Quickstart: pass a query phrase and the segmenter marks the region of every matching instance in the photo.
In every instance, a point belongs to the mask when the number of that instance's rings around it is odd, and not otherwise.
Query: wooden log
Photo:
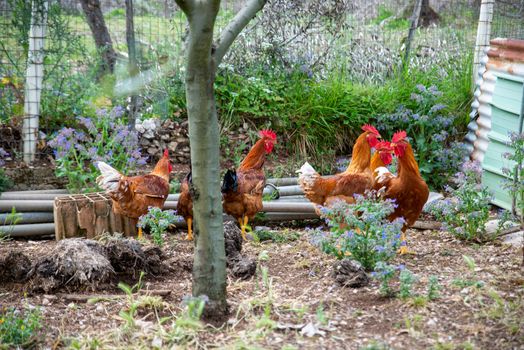
[[[64,300],[76,302],[88,302],[91,300],[111,300],[125,298],[128,296],[125,294],[120,295],[116,294],[71,294],[59,293],[61,294],[54,295],[46,298],[54,300]],[[171,290],[141,290],[136,294],[140,295],[144,295],[159,296],[163,297],[167,296],[171,294]]]

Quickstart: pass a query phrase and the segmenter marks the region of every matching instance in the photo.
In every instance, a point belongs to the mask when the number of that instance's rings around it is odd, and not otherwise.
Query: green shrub
[[[148,213],[143,215],[139,219],[138,226],[142,228],[150,227],[150,229],[153,240],[157,245],[162,246],[164,242],[163,236],[169,226],[174,223],[180,218],[175,215],[175,210],[163,210],[159,208],[155,207],[149,207]]]
[[[13,308],[1,310],[0,319],[0,344],[4,345],[8,347],[11,346],[16,349],[19,345],[23,348],[29,348],[31,344],[35,341],[38,334],[42,327],[41,320],[41,314],[39,309],[28,309],[23,311]]]
[[[400,246],[401,229],[404,223],[403,218],[398,218],[391,222],[386,218],[394,211],[394,204],[392,200],[382,201],[375,192],[368,192],[365,196],[355,195],[356,203],[350,205],[343,201],[334,204],[329,208],[321,207],[321,216],[326,222],[330,228],[330,232],[325,233],[317,231],[311,233],[313,243],[321,247],[324,252],[333,255],[339,259],[350,258],[359,261],[366,270],[372,270],[379,261],[387,262],[392,259]]]

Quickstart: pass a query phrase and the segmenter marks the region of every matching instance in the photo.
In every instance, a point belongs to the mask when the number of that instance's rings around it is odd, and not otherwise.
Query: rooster
[[[191,195],[190,191],[190,187],[192,184],[192,172],[190,171],[183,180],[181,184],[180,190],[180,194],[177,205],[177,214],[183,217],[187,224],[188,232],[186,239],[191,241],[193,238],[192,232],[193,210],[193,204]]]
[[[96,164],[101,174],[96,180],[97,184],[109,194],[113,202],[113,209],[115,213],[120,214],[138,221],[139,217],[147,213],[149,207],[155,207],[162,208],[166,200],[169,193],[169,176],[172,170],[172,166],[169,159],[168,150],[166,149],[161,159],[160,159],[151,173],[146,175],[129,177],[125,176],[104,162],[100,161]],[[138,233],[138,237],[142,238],[142,230],[139,226]]]
[[[383,188],[385,198],[395,199],[397,207],[388,219],[392,221],[397,218],[404,217],[405,223],[402,229],[400,254],[404,254],[408,253],[405,232],[407,228],[413,225],[418,218],[429,196],[429,189],[426,183],[421,177],[418,165],[415,159],[413,150],[410,144],[406,139],[407,135],[405,131],[399,131],[393,135],[392,141],[390,146],[395,155],[398,159],[398,176],[393,175],[386,167],[379,167],[375,170],[376,180],[376,188]]]
[[[351,162],[346,170],[329,178],[323,178],[315,171],[311,165],[307,162],[296,172],[299,174],[299,184],[304,191],[306,197],[313,203],[324,206],[328,206],[336,200],[343,200],[349,203],[354,203],[353,194],[362,194],[372,187],[374,181],[372,172],[370,168],[371,149],[379,143],[378,139],[382,137],[377,130],[372,125],[364,125],[362,128],[363,132],[357,139],[353,148]]]
[[[262,208],[262,196],[265,185],[265,175],[263,167],[265,160],[267,154],[271,153],[276,142],[276,134],[270,130],[261,130],[259,133],[260,139],[253,146],[245,158],[236,170],[228,170],[224,177],[221,191],[223,195],[223,206],[224,212],[236,218],[240,225],[242,237],[246,241],[246,228],[248,224],[248,220],[253,218]]]

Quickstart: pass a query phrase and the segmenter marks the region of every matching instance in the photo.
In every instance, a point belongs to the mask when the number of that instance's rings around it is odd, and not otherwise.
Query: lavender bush
[[[490,208],[489,204],[493,196],[486,187],[480,184],[482,171],[479,162],[465,162],[461,172],[457,173],[455,182],[459,186],[455,189],[447,186],[447,190],[451,193],[452,197],[444,200],[435,202],[430,205],[430,211],[438,220],[443,222],[442,229],[448,231],[458,238],[468,241],[486,242],[495,239],[499,231],[508,219],[503,216],[499,222],[499,229],[494,232],[488,232],[485,227],[490,215]]]
[[[504,188],[508,190],[510,194],[516,203],[516,208],[520,213],[521,221],[524,221],[524,166],[523,168],[524,160],[524,133],[509,132],[510,141],[508,145],[512,148],[512,152],[504,153],[504,158],[505,158],[515,163],[514,168],[503,168],[503,173],[509,176],[511,178],[504,184]]]
[[[55,174],[60,177],[67,177],[69,190],[75,192],[91,192],[97,190],[95,179],[99,174],[95,167],[97,160],[106,162],[123,173],[127,173],[146,163],[146,158],[142,157],[138,143],[137,133],[129,130],[123,117],[124,110],[121,106],[117,106],[110,110],[102,109],[98,110],[93,118],[80,116],[76,118],[79,126],[77,129],[65,127],[60,130],[48,144],[53,148],[57,165]]]
[[[461,142],[453,141],[458,132],[455,126],[456,117],[445,114],[446,106],[437,102],[443,94],[434,86],[427,88],[422,85],[417,85],[417,92],[411,94],[411,100],[417,106],[413,109],[402,106],[394,114],[381,116],[377,125],[379,130],[385,135],[399,129],[406,130],[408,135],[412,138],[412,144],[421,174],[431,188],[440,189],[449,181],[451,175],[458,171],[467,153],[465,146]]]
[[[404,221],[401,217],[390,223],[387,217],[394,211],[395,205],[392,200],[382,201],[376,192],[371,191],[363,195],[355,195],[356,203],[351,205],[341,201],[328,208],[324,206],[321,210],[321,217],[325,219],[330,228],[330,232],[325,233],[317,231],[312,232],[312,239],[313,243],[320,246],[323,251],[340,259],[349,258],[359,261],[366,270],[372,270],[379,261],[389,261],[395,256],[400,244],[400,234]]]

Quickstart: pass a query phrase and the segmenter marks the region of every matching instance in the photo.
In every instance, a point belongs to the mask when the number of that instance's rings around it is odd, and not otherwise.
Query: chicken
[[[189,172],[184,179],[181,184],[180,190],[180,194],[177,205],[177,214],[183,217],[187,224],[188,232],[186,239],[191,241],[193,238],[192,232],[193,210],[193,204],[191,195],[190,191],[190,187],[192,184],[192,174],[193,173]]]
[[[414,156],[413,150],[406,138],[407,135],[405,131],[399,131],[392,136],[391,148],[398,160],[398,176],[393,175],[386,167],[380,167],[375,170],[377,188],[384,188],[384,197],[395,200],[397,206],[392,214],[387,218],[391,221],[402,216],[406,220],[402,230],[400,254],[404,254],[408,253],[405,233],[408,227],[412,226],[418,218],[429,196],[429,189],[427,185],[420,175],[419,168]]]
[[[162,208],[166,200],[169,193],[169,176],[172,170],[172,166],[169,159],[168,150],[166,149],[162,157],[158,162],[153,170],[150,174],[139,176],[128,177],[122,174],[104,162],[99,161],[96,165],[102,174],[96,179],[97,184],[109,194],[113,202],[113,209],[115,213],[120,214],[138,221],[139,217],[147,213],[149,207],[155,207]],[[140,227],[137,232],[140,239],[143,234]]]
[[[246,240],[246,229],[249,219],[252,219],[262,208],[262,196],[265,185],[265,175],[263,167],[265,160],[267,154],[271,153],[276,142],[276,134],[270,130],[261,130],[259,134],[261,138],[255,143],[245,158],[236,170],[228,170],[224,177],[222,186],[223,202],[223,206],[224,212],[236,218],[239,222],[243,239]]]
[[[372,125],[364,125],[362,128],[363,132],[357,139],[353,148],[351,162],[346,170],[329,178],[322,178],[307,161],[297,172],[299,175],[299,184],[304,191],[306,197],[312,202],[319,205],[328,206],[336,200],[343,200],[349,203],[354,203],[353,194],[362,194],[372,187],[374,181],[372,172],[370,168],[371,149],[379,143],[378,138],[382,138],[379,133]]]

